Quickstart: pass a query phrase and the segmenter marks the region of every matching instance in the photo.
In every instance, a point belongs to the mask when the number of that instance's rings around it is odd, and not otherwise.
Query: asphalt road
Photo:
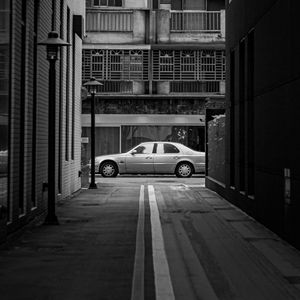
[[[299,252],[281,240],[274,234],[210,190],[204,188],[204,178],[200,176],[184,179],[168,176],[159,177],[127,176],[119,176],[113,179],[97,177],[98,190],[84,190],[76,197],[59,203],[57,210],[60,226],[39,226],[30,230],[12,244],[0,249],[0,299],[36,299],[40,300],[47,299],[88,299],[174,300],[215,299],[225,300],[240,299],[252,300],[269,299],[275,300],[300,299],[300,256]]]

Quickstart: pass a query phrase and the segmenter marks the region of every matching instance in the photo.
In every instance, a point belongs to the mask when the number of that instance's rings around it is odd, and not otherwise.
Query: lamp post
[[[58,220],[55,212],[56,200],[56,127],[55,123],[56,119],[56,74],[55,65],[58,58],[58,54],[60,47],[65,46],[70,46],[70,44],[60,39],[57,32],[53,31],[48,33],[48,38],[38,43],[38,45],[45,45],[47,53],[47,59],[49,62],[49,71],[48,108],[48,210],[47,215],[45,220],[45,224],[50,225],[59,225]]]
[[[99,82],[93,77],[88,82],[84,83],[84,85],[87,89],[91,95],[91,183],[90,181],[89,189],[97,189],[97,186],[95,182],[95,95],[97,92],[97,88],[98,86],[102,86],[103,84]]]

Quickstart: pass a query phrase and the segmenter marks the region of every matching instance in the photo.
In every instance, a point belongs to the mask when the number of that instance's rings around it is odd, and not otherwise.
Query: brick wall
[[[35,0],[27,0],[26,5],[20,0],[12,1],[12,20],[11,69],[11,93],[10,138],[9,193],[9,211],[7,228],[1,222],[0,229],[0,240],[5,239],[6,232],[10,233],[31,221],[45,215],[47,206],[47,190],[43,189],[43,183],[48,182],[48,76],[49,64],[46,58],[45,46],[37,46],[36,81],[34,76],[35,72],[34,54],[35,47],[34,40],[34,6]],[[57,79],[56,86],[57,91],[56,98],[57,117],[56,122],[57,141],[56,146],[56,154],[57,180],[61,180],[61,184],[57,183],[57,193],[61,193],[60,198],[65,198],[69,196],[80,188],[80,181],[78,177],[80,166],[81,101],[80,96],[81,74],[81,39],[75,34],[75,48],[70,47],[69,65],[70,83],[67,93],[66,78],[67,71],[66,54],[67,50],[63,49],[61,57],[56,64]],[[70,9],[70,42],[73,38],[72,29],[72,14],[74,10],[81,12],[82,8],[78,9],[76,0],[67,0],[63,2],[55,0],[54,29],[60,33],[61,20],[63,16],[63,39],[66,39],[66,19],[67,5]],[[45,39],[52,26],[52,1],[40,0],[38,20],[37,42]],[[66,117],[69,118],[68,136],[69,150],[69,159],[65,161],[66,141]],[[26,26],[21,25],[24,18],[24,8],[26,8]],[[66,105],[66,98],[69,94],[69,106]],[[71,146],[74,145],[74,154],[72,157]],[[61,3],[63,3],[63,15],[61,16]],[[75,83],[71,84],[74,77]]]

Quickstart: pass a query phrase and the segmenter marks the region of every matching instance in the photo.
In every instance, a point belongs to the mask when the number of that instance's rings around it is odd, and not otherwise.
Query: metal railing
[[[92,31],[96,32],[100,31],[109,32],[129,32],[133,30],[133,11],[118,11],[100,10],[102,11],[96,10],[87,10],[86,15],[86,31]]]
[[[219,11],[175,11],[171,11],[170,28],[171,32],[197,32],[218,33],[221,31],[221,12]]]
[[[175,82],[170,82],[170,93],[178,94],[182,93],[186,94],[201,93],[220,93],[220,81],[203,81],[179,82],[173,81]]]

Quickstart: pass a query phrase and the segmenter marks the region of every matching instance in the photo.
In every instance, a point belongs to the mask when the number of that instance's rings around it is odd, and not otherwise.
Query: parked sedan
[[[178,177],[189,177],[194,173],[200,173],[204,172],[205,166],[205,153],[201,152],[195,151],[179,143],[167,142],[146,142],[140,144],[129,151],[125,153],[99,156],[95,158],[95,170],[100,173],[104,177],[114,177],[118,174],[174,174]]]

